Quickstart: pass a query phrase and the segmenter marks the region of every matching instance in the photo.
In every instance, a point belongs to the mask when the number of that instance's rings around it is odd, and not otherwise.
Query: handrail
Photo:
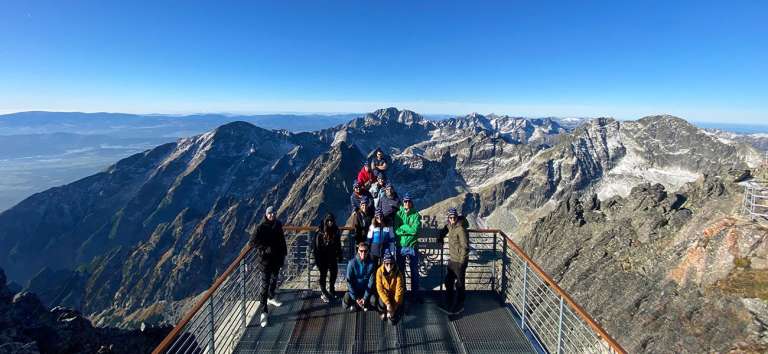
[[[153,350],[152,354],[159,354],[168,349],[174,339],[179,335],[181,331],[210,298],[213,293],[217,290],[229,275],[236,269],[239,264],[248,254],[253,248],[250,243],[246,243],[238,256],[218,278],[214,282],[210,288],[206,291],[204,295],[186,314],[157,347]],[[283,226],[284,231],[295,232],[307,232],[316,230],[316,227],[306,226]],[[342,226],[338,229],[345,231],[354,231],[354,227]]]
[[[479,230],[468,230],[471,232],[497,232],[503,236],[512,250],[525,260],[529,265],[559,296],[575,310],[576,314],[580,317],[597,333],[602,337],[610,347],[618,353],[626,354],[627,352],[579,305],[544,271],[507,235],[502,230],[496,229],[481,229]]]
[[[203,297],[197,302],[193,308],[189,310],[185,316],[181,320],[158,346],[153,350],[152,354],[159,354],[165,351],[172,342],[192,318],[205,304],[209,300],[211,296],[221,285],[237,267],[241,261],[252,249],[251,243],[246,243],[239,255],[221,275],[216,279],[212,286],[208,289]]]
[[[611,349],[618,353],[626,354],[625,350],[580,306],[544,271],[505,233],[499,229],[468,229],[468,232],[479,233],[497,233],[503,236],[508,246],[530,266],[554,291],[558,295],[565,301],[586,324],[606,342]],[[237,268],[242,260],[254,249],[248,242],[236,258],[205,293],[203,297],[193,306],[159,345],[153,350],[152,354],[159,354],[165,352],[198,311],[210,300],[211,296]],[[284,231],[293,232],[310,232],[316,230],[316,227],[306,226],[283,226]],[[354,227],[342,226],[338,228],[343,231],[354,231]]]

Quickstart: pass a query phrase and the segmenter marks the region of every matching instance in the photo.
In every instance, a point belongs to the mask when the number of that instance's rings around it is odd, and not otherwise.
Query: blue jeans
[[[420,254],[416,246],[412,247],[401,247],[399,252],[400,256],[398,259],[398,265],[400,269],[405,270],[406,257],[409,259],[409,272],[411,283],[411,292],[418,291],[419,287],[419,277],[420,279],[419,270]]]

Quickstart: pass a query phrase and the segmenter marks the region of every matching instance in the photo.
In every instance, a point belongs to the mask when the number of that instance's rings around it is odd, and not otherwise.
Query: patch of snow
[[[601,180],[596,188],[597,195],[600,200],[604,200],[616,195],[626,197],[634,186],[646,182],[663,184],[668,191],[676,191],[686,183],[694,181],[699,178],[702,174],[681,168],[677,166],[671,166],[662,168],[656,167],[651,167],[649,163],[632,148],[628,148],[627,153],[618,163],[615,167],[607,172],[605,177]]]

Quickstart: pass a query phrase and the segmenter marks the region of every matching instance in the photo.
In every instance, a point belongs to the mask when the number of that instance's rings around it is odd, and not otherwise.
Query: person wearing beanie
[[[375,179],[375,176],[372,171],[371,167],[367,161],[364,161],[361,169],[358,173],[357,178],[357,182],[366,190],[368,190]]]
[[[393,229],[383,216],[382,210],[377,209],[371,226],[367,236],[368,242],[371,248],[370,256],[378,266],[381,257],[385,251],[389,251],[393,254],[395,254],[395,235]]]
[[[341,235],[340,230],[332,213],[328,213],[323,219],[318,227],[315,237],[311,245],[312,251],[316,265],[320,273],[319,284],[321,292],[321,300],[327,303],[331,300],[336,299],[335,292],[335,283],[337,278],[338,268],[338,263],[342,260]],[[326,279],[328,274],[330,274],[329,292],[326,286]]]
[[[397,263],[391,253],[388,252],[383,255],[383,262],[376,272],[376,288],[378,296],[378,304],[377,308],[380,314],[381,320],[388,320],[393,326],[397,323],[402,312],[405,289],[405,282],[403,274],[397,265]]]
[[[384,175],[386,171],[390,164],[390,160],[388,156],[386,156],[381,148],[377,147],[373,153],[370,164],[371,169],[374,175],[377,176]]]
[[[372,185],[369,190],[370,194],[373,196],[374,204],[372,205],[377,205],[380,199],[385,193],[385,189],[387,184],[386,181],[386,176],[383,174],[379,174],[377,177],[377,182]]]
[[[367,241],[367,235],[374,217],[374,209],[369,198],[364,195],[360,200],[360,206],[351,215],[347,223],[348,225],[351,224],[355,231],[355,244]]]
[[[370,308],[375,308],[376,301],[375,286],[375,272],[376,268],[375,264],[368,255],[369,247],[364,241],[357,245],[356,254],[347,264],[346,275],[347,286],[348,290],[345,294],[342,300],[343,306],[350,312],[361,309],[366,311]]]
[[[356,181],[353,181],[353,191],[351,195],[350,194],[350,199],[351,211],[354,212],[359,209],[361,201],[363,197],[370,199],[368,200],[373,200],[373,198],[367,189],[363,187],[363,185]]]
[[[276,217],[274,207],[270,206],[266,210],[264,218],[261,223],[257,226],[255,232],[251,235],[249,243],[255,249],[256,261],[256,273],[261,281],[260,284],[259,305],[255,313],[260,314],[260,325],[265,328],[268,323],[268,305],[278,307],[283,304],[276,299],[276,290],[279,273],[287,254],[287,248],[282,224]]]
[[[380,197],[376,208],[382,209],[383,217],[390,225],[394,225],[394,216],[400,206],[400,199],[391,183],[388,183],[385,188],[385,191],[384,195]]]
[[[455,208],[449,208],[447,215],[447,224],[443,229],[440,236],[441,239],[447,238],[449,250],[449,255],[450,259],[448,263],[444,284],[446,289],[445,304],[439,308],[443,311],[450,314],[456,314],[460,313],[464,310],[465,292],[465,281],[466,271],[468,264],[469,246],[468,227],[466,222],[462,219]]]
[[[418,238],[421,225],[421,216],[418,211],[414,208],[412,199],[410,194],[406,193],[403,198],[403,204],[397,212],[395,216],[395,233],[398,240],[399,251],[398,264],[400,269],[405,270],[406,258],[410,267],[408,269],[411,282],[411,290],[410,295],[412,300],[416,302],[421,302],[421,298],[418,295],[420,275],[419,274],[419,264],[421,256],[418,247]]]

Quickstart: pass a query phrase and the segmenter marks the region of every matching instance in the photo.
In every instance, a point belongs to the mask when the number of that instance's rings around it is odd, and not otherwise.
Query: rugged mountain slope
[[[170,330],[170,327],[128,331],[112,329],[96,328],[77,311],[68,308],[58,307],[48,310],[33,293],[12,293],[6,286],[6,276],[0,268],[0,353],[106,353],[143,353],[148,352],[157,345]]]
[[[326,212],[335,212],[339,220],[347,219],[350,185],[367,154],[378,145],[393,156],[393,163],[388,174],[400,193],[409,191],[425,215],[442,215],[449,206],[460,206],[475,224],[504,228],[521,239],[535,230],[537,220],[557,209],[558,203],[594,193],[604,200],[628,194],[632,186],[647,182],[660,182],[672,191],[706,173],[724,175],[730,168],[745,169],[756,155],[753,149],[726,144],[674,117],[650,117],[632,123],[599,118],[582,124],[570,133],[551,119],[532,120],[474,114],[433,123],[412,112],[392,108],[380,110],[335,127],[311,133],[269,131],[241,122],[224,125],[209,133],[168,144],[118,162],[106,172],[31,197],[0,216],[0,266],[6,267],[14,281],[32,280],[31,285],[47,303],[65,304],[81,310],[101,325],[135,326],[141,322],[173,322],[180,308],[209,285],[246,242],[248,233],[259,222],[267,205],[277,205],[280,218],[292,224],[312,224]]]
[[[768,313],[766,288],[768,284],[768,228],[732,217],[740,204],[740,187],[719,177],[707,176],[686,185],[677,193],[668,192],[661,184],[636,186],[626,198],[617,196],[602,202],[594,195],[579,199],[574,196],[559,203],[553,211],[535,223],[530,234],[521,242],[525,249],[549,273],[630,352],[644,353],[723,352],[739,349],[749,352],[764,352],[768,349],[766,320]]]

